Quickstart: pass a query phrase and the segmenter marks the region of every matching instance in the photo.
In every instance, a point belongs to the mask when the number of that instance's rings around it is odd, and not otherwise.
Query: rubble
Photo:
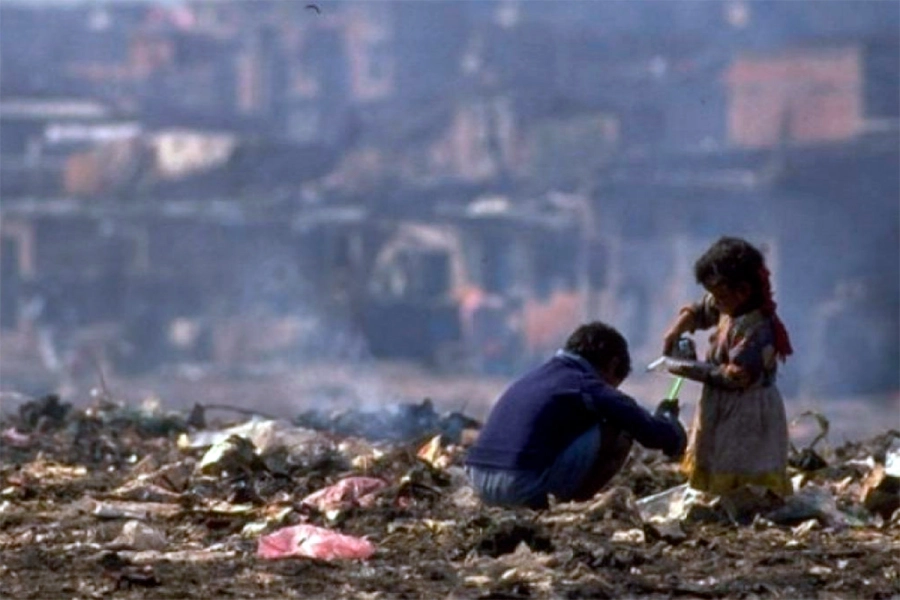
[[[0,456],[0,586],[10,597],[158,597],[196,595],[256,597],[376,597],[380,596],[452,597],[888,597],[900,593],[900,577],[893,558],[900,544],[900,513],[873,503],[877,496],[890,501],[891,479],[897,476],[897,441],[893,433],[832,448],[820,443],[815,450],[827,465],[821,468],[791,467],[796,494],[774,510],[752,492],[732,499],[711,498],[688,489],[676,465],[638,446],[605,491],[586,502],[551,503],[548,510],[502,509],[481,504],[461,469],[466,449],[444,431],[410,426],[403,441],[361,439],[330,430],[259,418],[220,427],[204,418],[200,431],[186,424],[186,415],[113,404],[70,409],[62,422],[46,421],[41,433],[32,433],[19,414],[9,416],[0,427],[30,436],[30,444],[2,444]],[[164,415],[181,428],[147,427],[147,415]]]
[[[49,429],[57,429],[63,425],[66,417],[72,407],[70,403],[61,403],[58,395],[50,394],[41,398],[23,403],[19,409],[20,425],[27,431],[43,431]]]

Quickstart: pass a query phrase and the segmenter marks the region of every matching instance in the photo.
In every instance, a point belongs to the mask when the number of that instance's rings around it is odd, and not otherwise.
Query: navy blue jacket
[[[543,470],[549,467],[560,453],[591,427],[604,422],[624,432],[646,447],[663,450],[669,454],[677,453],[681,440],[681,432],[665,417],[656,417],[640,406],[631,398],[605,383],[590,364],[580,356],[561,351],[551,359],[514,382],[501,396],[493,407],[475,444],[468,453],[466,464],[481,467],[517,470]]]

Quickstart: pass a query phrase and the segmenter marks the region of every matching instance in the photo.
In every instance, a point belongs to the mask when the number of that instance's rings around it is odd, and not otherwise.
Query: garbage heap
[[[291,422],[256,417],[214,426],[202,406],[186,414],[163,411],[158,404],[131,407],[106,400],[80,410],[50,396],[22,404],[17,414],[4,415],[0,433],[0,591],[4,597],[151,598],[188,596],[277,598],[296,597],[612,598],[627,597],[889,597],[900,593],[897,557],[900,541],[900,433],[892,430],[869,440],[830,447],[822,440],[792,453],[793,499],[777,506],[752,490],[734,499],[707,498],[687,488],[676,466],[657,453],[636,448],[608,489],[587,503],[553,503],[545,512],[484,507],[469,486],[461,466],[467,445],[477,434],[477,422],[461,414],[439,415],[429,402],[357,413],[305,413]]]

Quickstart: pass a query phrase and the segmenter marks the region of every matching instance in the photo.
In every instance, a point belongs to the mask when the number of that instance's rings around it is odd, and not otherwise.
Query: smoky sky
[[[900,304],[900,196],[897,152],[900,3],[883,1],[584,1],[318,2],[314,11],[304,2],[153,3],[149,2],[4,2],[0,7],[0,98],[89,99],[104,102],[151,133],[175,127],[232,133],[242,142],[223,170],[187,181],[159,183],[148,170],[124,178],[108,204],[235,202],[244,207],[222,228],[199,227],[161,236],[171,246],[214,265],[195,278],[187,272],[191,259],[159,251],[196,285],[167,288],[147,304],[172,308],[158,319],[274,314],[296,316],[307,340],[284,355],[289,359],[374,360],[358,322],[367,311],[368,273],[339,274],[343,297],[323,295],[327,274],[379,254],[398,218],[437,221],[437,205],[463,212],[467,201],[485,196],[508,196],[522,206],[553,191],[588,193],[596,215],[596,255],[614,311],[638,359],[652,358],[668,317],[703,291],[691,278],[690,262],[719,235],[741,235],[770,248],[779,308],[794,337],[797,354],[783,371],[789,394],[838,395],[897,389],[900,367],[898,308]],[[727,69],[737,59],[849,44],[861,48],[864,133],[828,148],[783,147],[742,151],[729,146]],[[441,135],[469,119],[486,122],[481,163],[498,167],[484,179],[461,181],[452,173],[432,174],[423,194],[409,181],[433,153],[451,154]],[[352,96],[353,48],[334,23],[353,11],[363,11],[388,34],[373,50],[389,67],[370,66],[374,79],[390,70],[395,89],[377,102]],[[345,205],[366,207],[367,232],[352,243],[339,234],[360,224],[348,221],[308,243],[294,246],[291,227],[282,222],[277,236],[245,226],[273,210],[316,210]],[[502,140],[503,131],[538,132],[554,143],[553,123],[569,122],[570,149],[521,172],[503,166],[518,149]],[[145,81],[114,77],[89,79],[79,72],[113,73],[130,57],[140,36],[173,39],[174,63]],[[322,184],[335,173],[361,171],[373,163],[388,174],[336,194]],[[569,266],[576,259],[571,238],[542,244],[533,261]],[[597,135],[570,133],[597,124],[581,116],[614,114],[618,145],[602,145]],[[7,159],[24,156],[28,145],[9,128],[0,148]],[[241,63],[257,64],[248,99],[237,99]],[[110,208],[111,231],[120,231],[136,217]],[[2,194],[6,207],[35,194],[25,187]],[[299,72],[315,80],[319,96],[302,96]],[[440,317],[428,325],[446,336],[456,325]],[[469,256],[469,264],[512,264],[516,261]],[[227,238],[236,242],[217,255],[207,249]],[[536,283],[542,289],[568,276],[561,265],[560,275]],[[147,322],[135,330],[156,330],[164,325]],[[196,12],[196,18],[172,11],[182,6]],[[507,375],[527,365],[505,366]],[[240,102],[253,102],[249,117]]]

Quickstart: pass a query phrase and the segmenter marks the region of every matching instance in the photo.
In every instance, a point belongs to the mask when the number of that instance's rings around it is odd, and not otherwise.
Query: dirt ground
[[[827,453],[828,467],[805,475],[809,482],[833,493],[849,521],[822,514],[779,524],[763,519],[740,526],[716,513],[685,522],[672,531],[643,520],[634,501],[683,482],[676,466],[656,453],[637,449],[605,494],[585,503],[553,505],[548,511],[508,510],[484,507],[473,498],[458,470],[464,448],[443,444],[434,465],[415,456],[427,436],[403,442],[375,443],[321,433],[307,450],[287,461],[283,453],[261,454],[264,461],[212,475],[197,469],[204,450],[178,447],[178,431],[150,430],[134,414],[96,408],[72,415],[43,433],[7,438],[0,452],[0,596],[11,598],[585,598],[892,598],[900,594],[900,518],[873,518],[860,508],[858,498],[865,474],[862,463],[873,456],[882,461],[891,436],[843,446]],[[308,523],[371,540],[377,549],[370,559],[327,562],[309,558],[261,559],[256,553],[259,536],[296,523]],[[299,502],[308,494],[351,474],[380,477],[388,484],[372,506],[346,506],[334,519]],[[137,519],[163,536],[162,546],[153,551],[122,543],[119,536],[130,519]]]
[[[268,456],[265,468],[241,478],[199,476],[194,470],[204,452],[177,448],[177,432],[143,432],[130,421],[104,421],[88,410],[78,423],[0,446],[0,598],[569,598],[891,598],[900,596],[900,522],[860,513],[860,493],[867,471],[844,463],[869,461],[879,442],[857,443],[898,425],[897,394],[875,398],[830,400],[787,398],[789,418],[814,409],[830,418],[830,433],[819,449],[830,466],[807,477],[836,495],[839,507],[864,516],[849,524],[820,517],[781,525],[763,521],[741,526],[722,518],[685,523],[675,537],[650,525],[636,513],[633,501],[684,482],[675,465],[637,447],[608,494],[592,503],[555,506],[543,513],[486,508],[467,496],[458,471],[464,449],[443,447],[451,468],[430,468],[414,455],[428,436],[392,443],[373,443],[323,434],[323,450],[287,467]],[[101,385],[95,368],[61,382],[31,363],[0,362],[0,398],[6,431],[26,397],[61,390],[62,399],[82,408],[96,403],[89,390],[103,388],[127,407],[158,406],[184,415],[196,403],[238,406],[288,420],[305,410],[372,409],[430,398],[441,411],[460,411],[482,420],[509,378],[433,374],[408,364],[268,366],[237,373],[182,366],[142,377],[123,378],[107,372]],[[261,534],[302,521],[371,540],[378,549],[368,561],[330,561],[296,558],[273,561],[256,557],[257,541]],[[97,505],[136,501],[122,490],[147,476],[148,464],[158,471],[178,464],[190,473],[182,485],[152,502],[138,496],[137,518],[162,534],[167,544],[157,552],[123,549],[115,541],[130,517],[98,516]],[[351,507],[334,520],[298,503],[307,494],[349,475],[381,476],[391,485],[372,508]],[[622,388],[650,407],[671,385],[668,377],[636,374]],[[700,388],[688,382],[682,390],[683,418],[688,422]],[[818,432],[815,420],[806,418],[792,429],[798,445]],[[352,459],[375,449],[384,456],[359,468]],[[210,410],[210,419],[238,419],[234,412]]]

